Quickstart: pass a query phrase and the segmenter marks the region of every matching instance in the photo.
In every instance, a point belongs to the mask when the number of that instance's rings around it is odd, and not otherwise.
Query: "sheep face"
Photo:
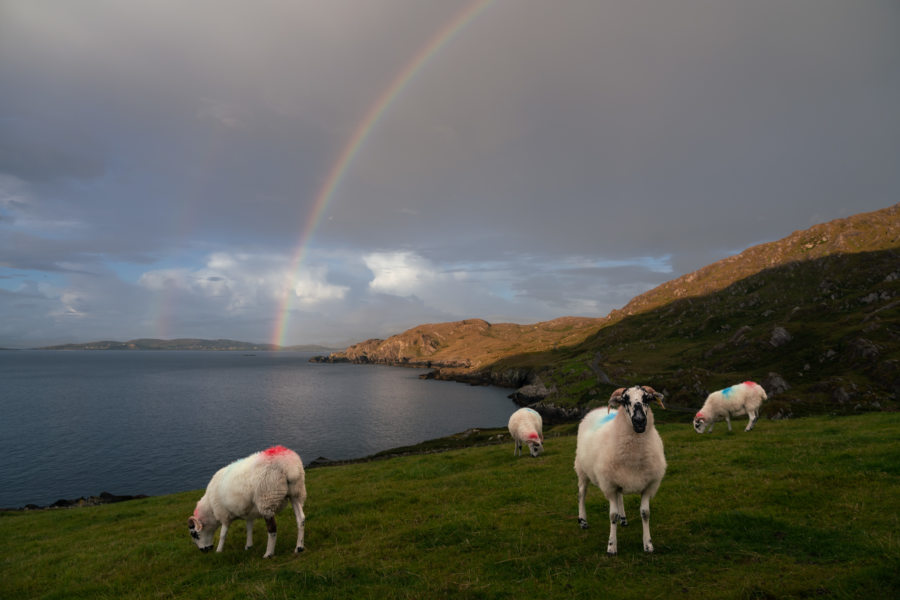
[[[529,449],[530,454],[532,457],[536,457],[543,451],[542,442],[537,438],[532,438],[527,440],[527,444]]]
[[[664,407],[662,403],[662,395],[648,386],[635,386],[627,389],[620,388],[613,393],[609,403],[610,407],[620,407],[624,410],[631,421],[633,429],[636,433],[643,433],[647,426],[647,413],[651,401],[656,400]]]
[[[703,414],[702,412],[698,412],[695,416],[693,422],[693,426],[696,432],[701,434],[705,432],[706,429],[710,423]]]
[[[212,551],[215,528],[211,526],[205,528],[201,519],[194,515],[189,518],[188,523],[190,536],[197,546],[203,552]]]

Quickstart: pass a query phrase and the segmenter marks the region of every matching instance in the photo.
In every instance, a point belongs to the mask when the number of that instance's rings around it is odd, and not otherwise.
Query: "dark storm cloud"
[[[900,150],[897,120],[893,108],[900,100],[895,64],[899,41],[890,31],[897,23],[897,8],[888,4],[797,3],[619,2],[563,5],[569,10],[549,11],[544,3],[497,4],[472,30],[492,28],[496,32],[447,51],[467,68],[423,73],[415,93],[406,94],[370,143],[382,151],[362,154],[359,162],[375,161],[376,168],[359,167],[360,187],[349,184],[335,201],[334,218],[348,221],[355,237],[408,239],[411,245],[428,245],[428,229],[409,231],[400,212],[413,196],[420,216],[471,236],[485,235],[493,228],[513,233],[504,238],[508,249],[564,253],[611,252],[619,256],[708,248],[713,252],[740,247],[754,240],[778,238],[801,224],[887,205],[899,177],[891,165]],[[434,133],[443,122],[452,133]]]
[[[0,7],[0,264],[16,275],[0,274],[7,339],[85,338],[164,334],[266,340],[283,310],[289,311],[287,342],[342,341],[389,333],[422,322],[471,317],[528,322],[570,314],[603,315],[646,289],[743,249],[828,220],[894,204],[900,190],[900,70],[900,5],[893,1],[781,0],[575,1],[495,0],[452,36],[397,89],[345,168],[319,224],[309,221],[330,171],[361,131],[362,120],[403,72],[473,2],[404,0],[121,2],[98,0],[5,0]],[[290,262],[305,242],[300,270]]]

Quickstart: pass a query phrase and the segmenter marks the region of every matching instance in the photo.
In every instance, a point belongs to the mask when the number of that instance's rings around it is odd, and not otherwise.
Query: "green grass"
[[[0,520],[0,598],[567,598],[882,598],[900,590],[900,413],[882,413],[848,417],[817,417],[787,421],[762,421],[747,435],[738,421],[732,435],[721,423],[713,434],[696,435],[686,423],[661,424],[670,469],[652,506],[653,555],[643,554],[636,496],[625,497],[632,524],[619,530],[619,556],[605,556],[608,506],[597,488],[589,490],[587,506],[591,528],[583,532],[576,524],[575,437],[549,437],[541,458],[513,458],[511,443],[309,470],[305,554],[290,554],[296,533],[289,507],[279,518],[280,533],[275,558],[263,560],[265,528],[258,525],[255,549],[245,552],[242,521],[231,529],[224,554],[200,554],[188,537],[186,523],[200,490],[90,508],[1,513]]]

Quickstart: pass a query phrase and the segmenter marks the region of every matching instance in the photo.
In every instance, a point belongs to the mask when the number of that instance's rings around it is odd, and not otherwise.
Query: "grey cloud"
[[[354,340],[358,335],[385,334],[422,322],[481,316],[490,320],[537,321],[581,309],[603,315],[647,288],[758,243],[774,240],[816,223],[893,204],[900,189],[900,123],[899,8],[893,0],[847,3],[840,0],[678,1],[494,1],[437,49],[411,78],[403,71],[471,2],[218,0],[134,2],[6,0],[0,26],[0,263],[22,277],[17,291],[3,278],[4,312],[23,328],[3,335],[44,337],[51,322],[61,337],[152,334],[154,297],[136,283],[144,273],[176,269],[199,274],[214,253],[241,252],[258,257],[258,270],[280,268],[302,249],[305,266],[321,269],[319,283],[340,287],[342,295],[295,312],[295,341]],[[173,334],[260,340],[271,335],[278,285],[271,283],[241,311],[222,296],[181,295],[169,322]],[[410,252],[428,263],[432,283],[404,297],[375,293],[363,258],[377,252]],[[314,209],[333,167],[355,148],[321,216]],[[71,294],[73,313],[58,312],[61,300],[34,283],[47,275],[66,280],[54,291]],[[395,91],[363,140],[363,120],[388,91]],[[635,257],[666,257],[671,273],[650,269]],[[236,284],[214,274],[209,285]]]
[[[876,191],[896,189],[899,175],[888,163],[900,150],[894,107],[900,100],[900,90],[892,65],[899,46],[888,31],[894,9],[885,4],[868,5],[871,14],[848,5],[815,3],[671,4],[651,9],[645,3],[611,3],[573,6],[560,21],[546,19],[545,4],[520,3],[499,36],[476,38],[477,27],[497,25],[512,8],[498,4],[453,52],[468,68],[421,75],[414,93],[405,94],[368,143],[380,151],[361,154],[354,174],[335,199],[333,214],[352,236],[377,243],[389,237],[428,247],[428,229],[410,231],[399,216],[401,198],[416,197],[422,218],[474,237],[494,228],[505,230],[508,250],[577,253],[593,250],[629,254],[748,243],[762,228],[778,238],[802,212],[843,204],[852,193],[861,209],[883,207],[885,195]],[[428,121],[453,123],[454,144],[432,139],[426,126]],[[879,41],[859,43],[863,23],[868,23]],[[858,197],[847,183],[860,181],[874,192]]]
[[[46,125],[40,125],[0,121],[0,173],[9,174],[26,181],[50,181],[67,178],[78,179],[90,179],[101,177],[105,171],[105,165],[96,148],[92,148],[89,138],[82,138],[57,131],[28,131],[29,128],[46,129]]]

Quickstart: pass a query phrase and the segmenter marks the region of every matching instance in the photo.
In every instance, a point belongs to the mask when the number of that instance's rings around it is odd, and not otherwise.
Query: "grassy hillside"
[[[351,346],[344,351],[332,353],[326,360],[401,365],[432,366],[467,372],[479,369],[501,357],[524,352],[542,351],[578,343],[597,330],[605,319],[574,317],[563,317],[554,320],[528,325],[508,323],[489,323],[481,319],[471,319],[455,322],[420,325],[386,340],[372,339]]]
[[[265,531],[258,525],[255,549],[243,551],[243,525],[233,526],[223,554],[201,554],[190,542],[185,524],[200,491],[81,509],[2,513],[0,519],[0,598],[522,598],[881,598],[900,587],[900,481],[900,415],[883,413],[841,418],[824,417],[760,423],[753,433],[697,435],[684,423],[660,425],[670,467],[651,509],[655,555],[642,553],[639,520],[619,531],[619,557],[605,556],[608,508],[598,489],[590,489],[587,506],[591,528],[583,532],[576,523],[576,484],[572,467],[575,437],[551,437],[554,432],[571,432],[571,424],[549,432],[545,454],[537,459],[512,457],[512,443],[308,471],[307,552],[297,557],[289,553],[296,533],[289,509],[279,517],[280,533],[275,558],[262,560]],[[626,510],[636,516],[637,497],[626,497]]]
[[[557,390],[547,400],[556,404],[592,406],[605,402],[612,388],[645,382],[664,392],[672,405],[699,408],[708,392],[748,379],[759,381],[769,391],[770,401],[763,406],[765,416],[794,416],[818,412],[852,413],[867,410],[900,409],[900,250],[833,255],[767,269],[704,296],[676,300],[652,310],[618,318],[579,345],[553,351],[510,356],[490,367],[498,371],[531,369],[540,375],[545,384]]]
[[[697,409],[709,392],[749,378],[761,382],[771,397],[764,414],[783,417],[826,412],[851,413],[869,410],[900,410],[900,209],[898,205],[829,222],[750,249],[653,288],[602,319],[567,317],[533,325],[491,324],[481,320],[422,325],[384,340],[367,340],[325,359],[433,367],[436,377],[484,382],[517,387],[540,380],[520,401],[528,404],[544,397],[545,416],[573,413],[605,402],[611,389],[644,382],[664,391],[676,407]]]
[[[831,256],[883,251],[900,248],[900,203],[886,208],[824,223],[799,231],[779,240],[754,246],[742,252],[665,283],[631,300],[620,312],[626,316],[660,307],[675,300],[706,295],[723,289],[739,281],[768,269],[808,261],[813,261]]]

